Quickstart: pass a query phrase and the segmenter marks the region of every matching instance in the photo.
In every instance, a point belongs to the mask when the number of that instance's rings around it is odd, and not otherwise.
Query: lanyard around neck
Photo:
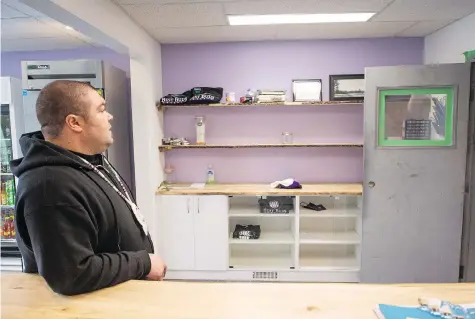
[[[143,230],[146,235],[148,234],[148,228],[146,224],[145,220],[143,216],[140,212],[137,205],[133,202],[126,189],[118,174],[112,166],[107,160],[108,159],[103,158],[105,162],[109,167],[124,191],[125,195],[105,176],[98,168],[83,158],[79,156],[77,157],[80,159],[98,175],[108,184],[112,187],[115,192],[129,205],[137,220],[141,225]]]

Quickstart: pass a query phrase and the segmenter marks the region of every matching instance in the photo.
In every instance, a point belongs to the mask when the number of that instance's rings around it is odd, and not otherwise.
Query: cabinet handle
[[[198,212],[197,210],[198,214],[200,213],[200,209],[199,196],[198,198]]]
[[[188,197],[187,202],[187,209],[188,215],[190,212],[189,204],[190,200]]]

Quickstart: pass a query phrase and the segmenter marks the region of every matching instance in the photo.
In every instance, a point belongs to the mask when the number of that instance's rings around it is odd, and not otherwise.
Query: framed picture
[[[322,101],[322,79],[304,79],[300,80],[292,80],[293,87],[292,85],[293,93],[293,101],[298,102],[317,102]]]
[[[363,101],[364,99],[365,82],[364,78],[364,74],[351,74],[347,75],[330,75],[330,101]]]

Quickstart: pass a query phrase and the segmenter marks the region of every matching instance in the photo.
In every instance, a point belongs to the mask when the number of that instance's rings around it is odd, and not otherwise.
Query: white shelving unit
[[[180,280],[273,281],[304,282],[360,282],[361,246],[361,186],[354,184],[341,185],[331,184],[318,184],[306,186],[301,190],[291,191],[281,190],[275,193],[266,186],[238,185],[214,185],[201,190],[181,188],[160,194],[159,199],[162,208],[158,214],[161,227],[161,238],[158,246],[168,265],[167,278]],[[260,211],[259,200],[262,196],[273,197],[290,196],[292,205],[289,213],[265,214]],[[260,236],[256,239],[233,238],[233,233],[237,225],[260,225]],[[316,205],[322,205],[327,209],[319,211],[307,209],[301,206],[310,202]],[[352,195],[327,195],[332,193]]]
[[[295,210],[291,210],[288,214],[261,214],[258,202],[259,196],[234,196],[229,199],[229,233],[230,231],[229,243],[230,269],[271,269],[287,270],[295,268],[295,219],[296,217]],[[233,232],[237,224],[248,225],[259,225],[261,229],[261,233],[259,239],[237,239],[233,238]],[[294,197],[294,208],[296,203]]]
[[[229,267],[234,270],[253,269],[279,270],[313,272],[359,272],[360,266],[361,220],[361,196],[342,196],[326,195],[324,196],[293,196],[293,210],[288,214],[265,214],[260,212],[258,202],[259,196],[235,196],[229,198]],[[261,236],[257,239],[233,239],[233,230],[237,224],[250,225],[261,225]],[[301,206],[310,202],[319,205],[323,205],[326,209],[318,212]]]

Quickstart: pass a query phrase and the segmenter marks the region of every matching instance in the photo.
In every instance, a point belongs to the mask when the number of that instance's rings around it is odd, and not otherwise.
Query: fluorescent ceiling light
[[[230,25],[259,25],[282,24],[301,24],[324,23],[364,22],[368,20],[376,13],[339,13],[337,14],[286,14],[264,15],[228,15],[228,20]]]
[[[70,26],[65,26],[65,29],[70,30],[75,30]]]

